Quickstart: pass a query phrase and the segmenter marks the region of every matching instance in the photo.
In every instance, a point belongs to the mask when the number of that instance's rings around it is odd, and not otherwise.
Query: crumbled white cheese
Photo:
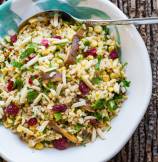
[[[97,130],[97,133],[101,139],[105,139],[105,135],[104,134],[100,128],[97,128],[96,132]]]
[[[50,68],[49,68],[42,66],[38,66],[38,69],[44,72],[48,72],[58,69],[58,66],[54,66]]]
[[[65,69],[62,73],[62,78],[63,84],[65,87],[66,83],[66,71]]]
[[[36,78],[35,80],[34,78],[33,83],[35,86],[39,86],[40,84],[38,80]]]
[[[49,121],[45,121],[41,124],[43,125],[38,126],[37,129],[38,131],[43,132],[47,125],[48,125]]]
[[[91,141],[94,142],[96,140],[97,132],[96,134],[96,129],[94,127],[92,131]]]
[[[21,104],[25,103],[27,96],[28,90],[26,84],[22,89],[20,93],[20,102]]]
[[[49,103],[50,101],[50,100],[47,96],[47,94],[46,96],[43,92],[42,95]]]
[[[37,62],[38,62],[39,57],[37,56],[35,57],[31,60],[28,62],[26,63],[28,64],[26,64],[22,67],[27,68],[28,68]]]
[[[78,107],[85,106],[86,105],[86,101],[84,100],[81,101],[76,103],[75,102],[72,106],[72,108],[77,108]]]
[[[3,110],[0,106],[0,118],[1,120],[4,114]]]
[[[5,105],[6,107],[11,103],[14,98],[13,96],[10,96],[6,101]]]
[[[63,87],[63,84],[59,84],[57,87],[56,92],[57,96],[59,96],[61,91]]]
[[[115,83],[114,88],[114,92],[118,93],[119,95],[120,89],[120,85],[117,83]]]
[[[42,98],[42,94],[39,94],[35,99],[32,105],[37,105]]]
[[[0,101],[0,107],[2,107],[6,104],[5,103],[4,101]]]

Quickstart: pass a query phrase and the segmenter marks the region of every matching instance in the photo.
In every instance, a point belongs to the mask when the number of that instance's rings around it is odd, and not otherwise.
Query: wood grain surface
[[[145,42],[150,56],[152,68],[153,76],[153,89],[152,98],[150,102],[150,104],[146,113],[139,126],[132,137],[123,149],[112,159],[108,162],[158,162],[158,25],[144,25],[137,27]],[[132,17],[158,16],[158,0],[110,0],[119,7],[127,16]],[[4,160],[0,158],[0,162],[5,162]],[[0,4],[2,1],[4,0],[0,0]]]

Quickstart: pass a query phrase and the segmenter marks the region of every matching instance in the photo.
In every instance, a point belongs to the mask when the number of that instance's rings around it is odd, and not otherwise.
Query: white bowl
[[[123,105],[118,116],[112,121],[112,128],[106,135],[106,139],[104,140],[97,139],[97,141],[89,144],[85,147],[77,147],[68,149],[63,151],[59,151],[54,149],[47,149],[40,151],[33,150],[27,147],[17,136],[13,134],[8,130],[1,126],[0,129],[0,155],[9,161],[18,162],[58,162],[89,162],[87,161],[96,162],[107,161],[120,151],[120,150],[130,138],[138,125],[144,114],[146,110],[151,96],[152,84],[152,78],[151,67],[148,53],[143,41],[139,34],[134,26],[120,26],[118,28],[121,40],[122,56],[123,62],[128,62],[128,66],[126,71],[128,78],[131,82],[131,86],[129,89],[128,99]],[[88,0],[86,1],[81,1],[80,6],[90,6],[106,12],[111,18],[118,19],[127,18],[119,9],[110,2],[105,0]],[[21,2],[16,4],[16,0],[14,0],[12,5],[21,7],[21,11],[29,13],[30,5],[21,5],[26,3],[26,0],[21,1]],[[39,11],[35,5],[34,8],[31,8],[31,13],[33,9]],[[17,9],[20,14],[20,8],[17,8]],[[33,1],[29,0],[31,4]]]

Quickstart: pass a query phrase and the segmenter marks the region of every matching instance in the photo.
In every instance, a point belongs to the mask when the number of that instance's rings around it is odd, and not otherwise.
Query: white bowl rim
[[[151,64],[148,52],[144,42],[139,33],[136,29],[134,25],[129,25],[133,28],[131,29],[136,31],[134,32],[137,33],[138,37],[137,38],[142,46],[142,48],[144,48],[146,52],[143,54],[146,55],[146,61],[148,68],[148,74],[150,74],[149,79],[148,77],[149,83],[148,96],[146,96],[146,101],[144,105],[144,107],[147,107],[145,108],[144,108],[142,113],[140,117],[138,122],[134,124],[136,125],[135,126],[131,131],[130,135],[126,136],[126,137],[122,143],[118,148],[117,146],[117,149],[112,152],[114,153],[109,154],[108,157],[106,155],[102,161],[107,161],[109,160],[119,152],[122,148],[128,141],[131,137],[138,126],[138,125],[142,119],[142,118],[144,115],[146,111],[149,104],[152,93],[152,75]],[[111,2],[109,1],[103,0],[99,0],[101,1],[105,3],[106,3],[106,5],[115,10],[120,18],[128,19],[127,18],[127,16],[116,6]],[[8,157],[6,152],[2,152],[1,150],[0,155],[2,157],[9,162],[17,162],[12,159]],[[8,4],[10,1],[12,0],[8,0]],[[14,1],[11,2],[14,3]]]

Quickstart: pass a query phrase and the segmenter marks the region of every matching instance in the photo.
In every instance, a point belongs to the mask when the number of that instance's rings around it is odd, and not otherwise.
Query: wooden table
[[[121,152],[108,162],[158,162],[158,25],[143,25],[138,27],[138,29],[144,40],[148,49],[152,65],[153,77],[153,89],[152,98],[150,104],[146,113],[139,126],[132,137],[126,145],[121,151],[119,151]],[[158,0],[110,0],[114,3],[127,15],[130,17],[139,17],[154,16],[158,15]],[[0,162],[4,162],[4,160],[0,158]],[[0,0],[0,4],[2,0]]]

